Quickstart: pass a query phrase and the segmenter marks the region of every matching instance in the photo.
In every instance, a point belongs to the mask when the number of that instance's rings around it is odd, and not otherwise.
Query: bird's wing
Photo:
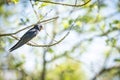
[[[19,47],[20,47],[29,41],[37,35],[38,32],[39,31],[33,28],[31,29],[25,33],[15,45],[9,50],[10,52],[18,48]]]
[[[33,38],[38,34],[38,30],[35,29],[31,29],[25,33],[20,39],[21,40],[22,40],[26,43],[27,42]]]

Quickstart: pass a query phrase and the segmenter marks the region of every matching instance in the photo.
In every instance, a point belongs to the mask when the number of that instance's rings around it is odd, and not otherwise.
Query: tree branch
[[[50,44],[46,45],[48,44],[44,45],[36,44],[37,43],[33,44],[29,42],[28,41],[27,45],[37,47],[48,47],[53,46],[60,43],[61,42],[67,37],[70,32],[67,33],[67,34],[63,36],[60,40],[54,43]],[[11,35],[10,36],[17,40],[19,40],[19,38],[15,36]]]
[[[38,2],[41,2],[53,4],[61,5],[66,6],[77,7],[81,7],[85,5],[91,1],[92,0],[89,0],[86,2],[82,4],[78,5],[68,4],[55,2],[49,1],[41,0]]]
[[[104,32],[100,35],[98,36],[104,36],[110,33],[111,32],[118,30],[120,30],[120,29],[116,27],[112,27],[114,28],[107,30],[109,31]]]
[[[48,63],[52,62],[62,57],[63,57],[68,54],[68,51],[65,51],[64,53],[57,56],[55,56],[55,57],[48,61],[46,62]]]
[[[120,69],[120,65],[116,66],[115,66],[105,69],[107,68],[103,68],[92,80],[96,80],[97,78],[98,77],[104,73],[106,72],[110,72],[111,70],[115,69],[119,70]]]
[[[47,65],[46,61],[46,57],[48,48],[46,49],[44,49],[43,54],[43,68],[41,74],[41,80],[45,80],[46,76],[46,65]]]
[[[33,26],[36,24],[42,23],[50,21],[54,19],[57,19],[58,17],[59,16],[55,17],[45,20],[41,21],[39,21],[36,23],[26,27],[19,30],[15,32],[11,33],[0,34],[0,37],[7,36],[15,35],[16,34],[20,32]]]
[[[30,0],[31,5],[33,10],[35,14],[38,19],[39,22],[40,20],[40,19],[35,9],[34,10],[34,5],[32,4],[32,0]]]

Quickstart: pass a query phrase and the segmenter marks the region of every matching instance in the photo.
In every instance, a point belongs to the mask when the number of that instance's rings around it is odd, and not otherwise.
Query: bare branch
[[[63,57],[68,54],[68,51],[65,51],[64,53],[57,56],[55,56],[55,57],[48,61],[46,62],[48,63],[52,62],[62,57]]]
[[[58,41],[52,44],[45,45],[41,45],[36,43],[32,44],[33,43],[28,42],[27,45],[37,47],[48,47],[53,46],[61,42],[67,37],[70,32],[67,33],[67,34]],[[19,40],[19,38],[15,36],[11,35],[10,36],[17,40]]]
[[[81,7],[85,5],[91,1],[92,0],[89,0],[86,2],[82,4],[78,5],[74,4],[76,5],[70,4],[68,4],[55,2],[49,1],[41,0],[38,2],[41,2],[53,4],[61,5],[74,7]]]
[[[40,19],[35,9],[34,10],[34,5],[32,4],[32,0],[30,0],[31,5],[33,10],[35,14],[38,19],[39,22],[40,20]]]
[[[119,70],[120,69],[120,65],[116,66],[115,66],[105,69],[107,68],[103,68],[92,80],[96,80],[97,78],[98,77],[104,73],[106,72],[110,72],[110,71],[115,69]]]
[[[0,37],[7,36],[15,35],[16,34],[20,32],[33,26],[36,24],[47,22],[58,18],[58,17],[59,16],[55,17],[45,20],[41,21],[39,21],[36,23],[26,27],[19,30],[15,32],[11,33],[0,34]]]
[[[107,30],[109,31],[104,32],[100,35],[98,36],[104,36],[110,33],[111,32],[118,30],[120,30],[120,29],[116,27],[112,27],[114,28]]]

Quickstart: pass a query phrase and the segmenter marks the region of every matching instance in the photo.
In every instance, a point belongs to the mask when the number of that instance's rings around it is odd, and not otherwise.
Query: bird
[[[39,32],[39,30],[40,32],[42,28],[43,28],[41,24],[38,25],[37,23],[35,26],[34,24],[34,27],[27,31],[20,39],[13,47],[9,49],[9,52],[11,52],[18,48],[22,46],[28,42],[36,36]]]

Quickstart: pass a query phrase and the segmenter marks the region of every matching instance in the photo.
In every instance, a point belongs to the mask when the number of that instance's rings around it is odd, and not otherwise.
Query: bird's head
[[[39,31],[43,29],[43,26],[41,25],[36,24],[35,26],[34,24],[34,28],[38,29]]]

